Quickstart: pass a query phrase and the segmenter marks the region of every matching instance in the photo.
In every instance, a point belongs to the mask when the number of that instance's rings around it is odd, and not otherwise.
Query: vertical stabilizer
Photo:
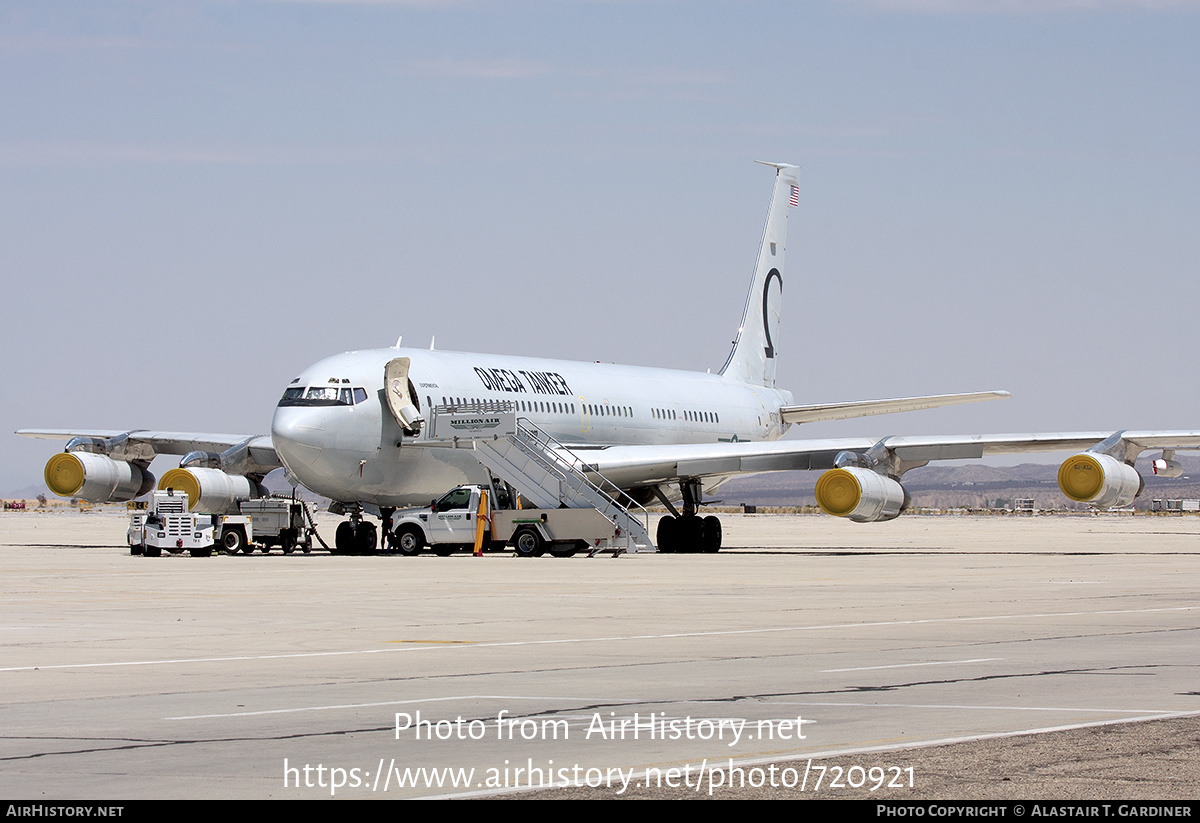
[[[730,355],[720,373],[728,378],[757,385],[773,386],[775,381],[778,334],[782,297],[786,234],[788,208],[798,204],[797,166],[780,163],[762,163],[776,169],[777,173],[772,199],[741,324]]]

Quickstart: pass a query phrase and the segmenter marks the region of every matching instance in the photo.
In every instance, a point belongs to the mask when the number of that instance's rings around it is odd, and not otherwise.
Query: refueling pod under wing
[[[116,459],[100,454],[77,451],[57,453],[48,460],[44,472],[44,478],[48,487],[53,493],[62,497],[77,498],[93,503],[126,502],[146,493],[154,488],[155,478],[146,468],[138,464]]]

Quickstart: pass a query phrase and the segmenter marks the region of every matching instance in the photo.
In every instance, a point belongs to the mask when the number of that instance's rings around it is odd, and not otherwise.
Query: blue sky
[[[342,350],[404,343],[458,349],[715,370],[724,361],[742,306],[772,183],[753,158],[801,164],[801,205],[791,213],[778,380],[803,402],[1005,388],[1014,401],[795,429],[792,436],[1200,427],[1193,319],[1200,248],[1200,2],[866,0],[838,2],[28,2],[9,0],[0,10],[0,262],[7,291],[0,330],[7,358],[3,426],[266,432],[281,388],[308,363]],[[9,436],[0,448],[0,491],[36,483],[53,446]]]

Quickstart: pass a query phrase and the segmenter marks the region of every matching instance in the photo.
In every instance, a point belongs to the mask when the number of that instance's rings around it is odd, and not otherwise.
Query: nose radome
[[[273,417],[271,429],[273,445],[286,467],[294,473],[300,468],[312,465],[319,457],[325,447],[326,435],[325,409],[318,407],[278,407]]]

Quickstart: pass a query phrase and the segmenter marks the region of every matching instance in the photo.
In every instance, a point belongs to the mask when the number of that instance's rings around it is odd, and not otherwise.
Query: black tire
[[[709,515],[702,520],[701,539],[702,550],[707,553],[715,553],[720,550],[722,543],[722,525],[718,517]]]
[[[370,555],[375,553],[378,545],[378,539],[376,526],[373,522],[361,521],[357,530],[355,542],[356,553],[362,555]]]
[[[433,550],[436,555],[440,557],[448,557],[454,552],[456,548],[454,544],[437,544]]]
[[[233,555],[241,551],[249,552],[244,532],[240,529],[236,528],[230,528],[223,532],[221,540],[222,549],[226,554]]]
[[[415,525],[406,525],[399,529],[394,540],[394,547],[402,556],[416,556],[421,552],[425,545],[424,533]]]
[[[539,557],[545,552],[545,543],[537,529],[532,527],[523,527],[514,534],[512,541],[515,554],[520,557]]]
[[[211,557],[213,550],[212,546],[208,546],[209,547],[191,549],[189,552],[192,557]]]
[[[351,521],[342,521],[338,526],[335,534],[334,553],[346,555],[353,553],[355,540],[354,529]]]
[[[151,546],[146,546],[144,550],[144,557],[161,557],[161,547]]]
[[[560,558],[569,558],[574,556],[579,549],[575,543],[570,544],[556,544],[550,549],[550,553],[553,557]]]
[[[144,548],[142,544],[138,543],[130,544],[130,552],[131,556],[141,556],[144,552]]]
[[[702,518],[693,515],[686,517],[680,518],[677,525],[677,551],[684,553],[696,553],[702,551]]]
[[[657,527],[656,540],[658,551],[664,553],[672,553],[677,552],[678,519],[672,515],[665,515],[660,520]]]

